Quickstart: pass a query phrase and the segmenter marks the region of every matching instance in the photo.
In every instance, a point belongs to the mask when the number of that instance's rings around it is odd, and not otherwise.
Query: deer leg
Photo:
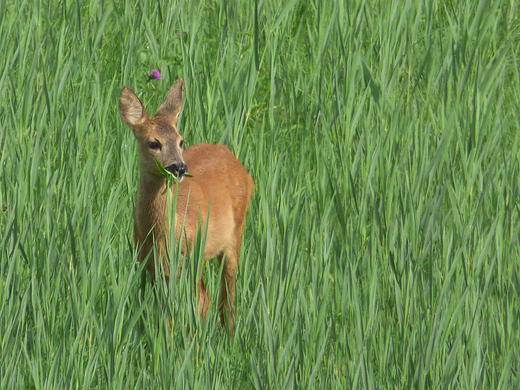
[[[200,278],[197,285],[197,306],[200,317],[203,323],[205,320],[206,314],[210,304],[210,300],[207,293],[205,285],[202,278],[202,274],[201,272]]]
[[[220,319],[222,326],[225,326],[226,318],[227,313],[227,320],[231,336],[234,336],[234,329],[232,317],[232,313],[234,309],[234,294],[235,274],[237,267],[237,257],[234,250],[226,250],[224,260],[221,278],[220,293],[219,295],[218,306],[220,314]]]

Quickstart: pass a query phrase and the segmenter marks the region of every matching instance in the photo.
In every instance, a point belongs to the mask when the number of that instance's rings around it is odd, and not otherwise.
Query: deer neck
[[[141,174],[138,192],[137,194],[135,214],[135,224],[138,229],[139,241],[144,242],[147,237],[151,238],[150,232],[153,232],[156,241],[165,234],[168,227],[168,218],[166,206],[167,194],[164,178],[160,177]]]

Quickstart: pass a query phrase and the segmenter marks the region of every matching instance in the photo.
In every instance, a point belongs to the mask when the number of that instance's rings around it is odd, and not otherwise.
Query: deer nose
[[[179,179],[187,172],[187,166],[185,163],[175,164],[175,163],[165,168],[166,170],[170,172]]]

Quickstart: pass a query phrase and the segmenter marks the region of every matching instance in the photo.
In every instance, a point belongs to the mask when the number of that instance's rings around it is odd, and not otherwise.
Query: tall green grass
[[[519,4],[515,1],[253,1],[132,2],[116,1],[26,1],[0,1],[0,201],[6,208],[0,214],[0,388],[228,388],[509,389],[519,387],[520,217],[520,37]],[[197,317],[193,286],[201,251],[195,248],[180,278],[150,286],[136,260],[132,239],[133,208],[138,180],[137,154],[132,135],[119,118],[116,101],[123,84],[132,87],[152,113],[176,78],[185,77],[185,103],[179,124],[186,142],[224,143],[230,147],[255,179],[256,189],[247,217],[236,289],[236,336],[232,339],[220,325],[213,306],[204,325]],[[204,271],[211,299],[217,301],[220,268],[211,262]],[[161,70],[161,81],[147,81],[146,71]]]

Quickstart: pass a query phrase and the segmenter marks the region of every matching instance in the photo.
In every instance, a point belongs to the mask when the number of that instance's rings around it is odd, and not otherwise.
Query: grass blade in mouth
[[[173,174],[173,173],[165,169],[160,162],[156,159],[156,164],[159,171],[165,178],[166,186],[164,193],[174,184],[178,182],[180,182],[181,178],[179,178]],[[189,177],[193,177],[193,176],[187,173],[186,173],[182,176]]]

